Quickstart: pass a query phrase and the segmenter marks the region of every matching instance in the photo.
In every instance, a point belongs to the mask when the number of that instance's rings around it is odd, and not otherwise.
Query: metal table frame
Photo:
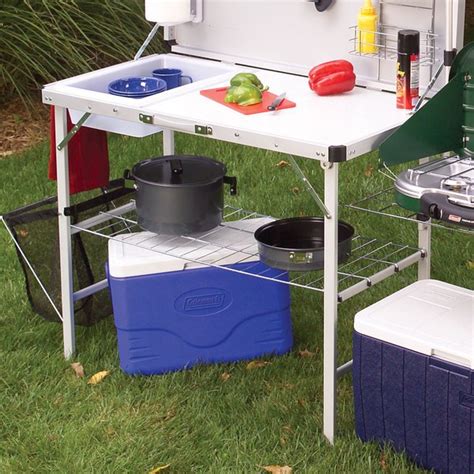
[[[351,369],[352,361],[347,362],[341,366],[337,367],[337,331],[338,309],[338,250],[336,244],[338,240],[339,172],[339,163],[330,163],[325,161],[320,163],[324,171],[324,203],[331,218],[325,217],[325,242],[333,242],[335,245],[326,245],[324,252],[324,351],[324,433],[330,443],[334,443],[336,418],[336,390],[337,378]],[[74,301],[107,287],[105,281],[97,283],[91,287],[73,292],[72,234],[76,231],[71,225],[71,218],[63,212],[70,204],[68,158],[68,145],[57,150],[57,190],[58,198],[62,309],[63,324],[64,356],[68,359],[72,357],[75,351]],[[431,231],[430,222],[420,222],[418,226],[418,246],[424,250],[424,258],[418,259],[418,279],[426,279],[430,277],[430,251]],[[67,108],[55,105],[56,143],[57,147],[67,136]],[[170,129],[163,129],[163,154],[174,154],[174,131]]]

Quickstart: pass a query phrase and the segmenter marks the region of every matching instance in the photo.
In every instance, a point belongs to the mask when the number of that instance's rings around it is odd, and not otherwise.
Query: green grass
[[[264,358],[272,364],[248,372],[245,362],[196,368],[189,371],[154,377],[130,377],[120,372],[113,323],[111,317],[91,328],[77,327],[77,357],[89,375],[101,370],[111,370],[111,375],[98,386],[88,386],[85,379],[76,379],[62,355],[61,325],[44,322],[30,310],[25,295],[22,276],[14,249],[3,229],[0,235],[3,250],[0,255],[1,301],[0,326],[0,472],[146,473],[154,466],[170,463],[169,473],[259,473],[263,464],[291,465],[297,473],[358,472],[419,472],[402,454],[358,441],[354,432],[351,378],[347,375],[339,385],[339,428],[335,447],[329,447],[322,434],[322,298],[321,294],[300,290],[292,291],[292,312],[295,342],[294,350],[286,356]],[[177,151],[212,156],[227,163],[229,174],[239,176],[239,196],[226,198],[229,203],[277,216],[314,213],[314,204],[290,169],[274,166],[285,156],[185,135],[177,135]],[[54,194],[54,185],[46,180],[48,147],[46,143],[21,155],[0,161],[0,172],[4,178],[0,195],[0,213]],[[432,276],[464,287],[473,285],[473,273],[465,264],[472,255],[468,248],[468,237],[445,231],[434,230]],[[340,363],[350,358],[353,316],[359,310],[413,281],[417,270],[409,269],[341,305],[339,316]],[[359,233],[416,243],[415,226],[393,219],[382,219],[341,209],[341,216],[353,224]],[[113,176],[119,176],[125,168],[144,158],[161,154],[161,136],[141,140],[112,137],[110,151]],[[341,202],[348,202],[377,188],[381,180],[377,173],[370,177],[363,175],[368,165],[377,166],[374,154],[340,166]],[[300,161],[318,191],[322,191],[322,172],[318,162]],[[301,359],[297,352],[306,348],[317,353],[313,358]],[[232,375],[226,383],[219,377],[224,371]],[[295,196],[293,187],[303,190]]]
[[[144,17],[143,1],[137,0],[67,0],[38,0],[33,2],[16,0],[2,0],[0,14],[0,102],[14,94],[19,95],[26,103],[40,90],[43,84],[72,76],[108,65],[132,59],[131,51],[137,51],[151,27]],[[157,52],[166,50],[160,32],[155,41],[148,47],[148,52]]]

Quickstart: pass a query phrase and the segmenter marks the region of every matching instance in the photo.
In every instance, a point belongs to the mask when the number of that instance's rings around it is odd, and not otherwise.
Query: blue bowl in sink
[[[124,97],[135,98],[141,98],[156,94],[164,91],[167,89],[167,85],[164,80],[152,77],[130,77],[128,78],[123,78],[112,81],[108,86],[108,92],[111,94]]]

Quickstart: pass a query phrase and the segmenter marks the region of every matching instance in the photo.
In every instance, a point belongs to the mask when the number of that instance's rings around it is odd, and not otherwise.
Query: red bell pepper
[[[343,60],[336,60],[334,61],[326,62],[312,68],[309,73],[309,87],[319,95],[328,95],[337,94],[350,91],[354,88],[356,77],[353,71],[353,66],[349,61]]]

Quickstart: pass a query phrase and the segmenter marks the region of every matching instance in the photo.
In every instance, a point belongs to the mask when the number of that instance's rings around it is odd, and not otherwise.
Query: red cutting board
[[[266,112],[271,112],[267,108],[278,96],[268,91],[263,92],[262,102],[258,104],[247,106],[240,106],[236,104],[223,102],[228,88],[226,87],[222,87],[217,89],[201,90],[200,94],[223,105],[243,114],[248,115],[256,114]],[[285,98],[276,110],[278,111],[283,109],[292,108],[297,104]]]

